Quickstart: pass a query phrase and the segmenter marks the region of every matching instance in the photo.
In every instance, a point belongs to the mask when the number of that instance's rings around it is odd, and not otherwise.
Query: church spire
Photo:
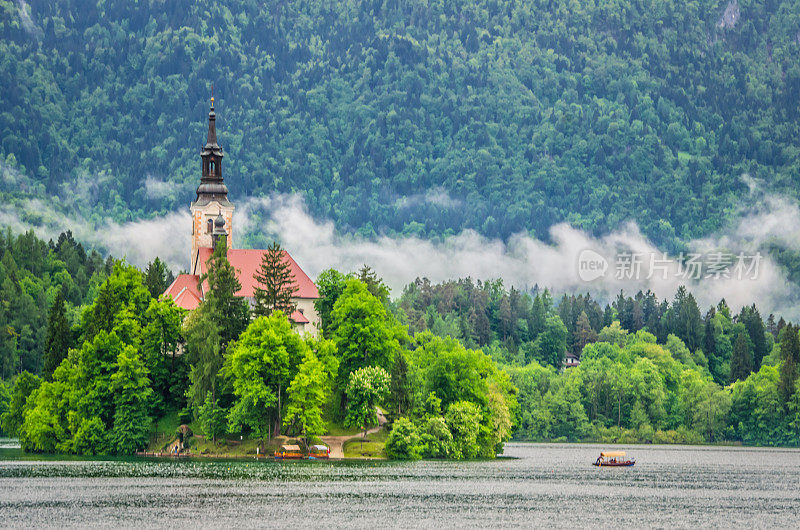
[[[215,124],[216,116],[214,108],[214,98],[212,94],[211,98],[211,102],[209,116],[208,121],[209,119],[207,142],[205,149],[211,149],[215,148],[219,149],[219,144],[218,146],[217,140]],[[212,92],[213,95],[213,89]]]
[[[197,204],[203,204],[213,201],[228,203],[227,195],[228,191],[222,176],[222,164],[223,152],[218,143],[216,129],[216,115],[214,107],[214,98],[212,94],[210,109],[208,117],[208,127],[207,142],[201,151],[202,167],[201,183],[197,189]]]

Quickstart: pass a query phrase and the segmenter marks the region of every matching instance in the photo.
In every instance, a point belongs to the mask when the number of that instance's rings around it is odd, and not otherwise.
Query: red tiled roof
[[[184,289],[174,300],[175,304],[178,306],[188,310],[193,310],[200,306],[201,301],[195,294],[187,289]]]
[[[196,309],[199,305],[202,299],[202,295],[198,289],[199,275],[181,274],[175,280],[167,289],[162,296],[171,296],[176,305],[185,309],[192,310]]]
[[[257,283],[254,276],[262,261],[262,257],[266,251],[262,249],[229,249],[227,257],[232,266],[237,270],[238,278],[242,286],[241,290],[236,293],[237,296],[248,297],[253,297]],[[284,258],[288,263],[298,288],[294,296],[300,298],[319,298],[319,294],[316,286],[309,276],[301,269],[288,252],[284,251]],[[199,248],[199,259],[202,275],[207,271],[206,264],[212,253],[212,248]]]
[[[295,310],[291,316],[290,319],[294,322],[300,324],[304,324],[309,323],[309,321],[300,311],[296,310]]]

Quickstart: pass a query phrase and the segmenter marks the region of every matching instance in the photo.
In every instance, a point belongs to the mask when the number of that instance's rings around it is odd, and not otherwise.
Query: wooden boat
[[[301,459],[306,458],[301,449],[298,445],[282,445],[279,449],[275,451],[274,456],[275,459]]]
[[[309,447],[309,451],[308,458],[313,460],[318,459],[329,459],[330,453],[330,449],[325,445],[313,445]]]
[[[627,458],[625,451],[608,451],[604,452],[601,452],[600,457],[592,464],[599,467],[622,467],[633,466],[635,463],[635,459]]]

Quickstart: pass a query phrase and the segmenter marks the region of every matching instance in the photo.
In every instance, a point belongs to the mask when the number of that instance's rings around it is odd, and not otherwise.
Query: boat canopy
[[[328,451],[328,447],[325,445],[313,445],[309,448],[316,451],[321,451],[325,452]]]
[[[301,450],[299,446],[297,445],[282,445],[281,448],[283,451],[290,452],[300,452]]]
[[[608,451],[606,452],[601,452],[601,457],[623,457],[627,454],[623,451]]]

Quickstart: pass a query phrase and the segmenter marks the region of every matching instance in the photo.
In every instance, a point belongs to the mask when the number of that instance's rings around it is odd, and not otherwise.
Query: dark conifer
[[[254,313],[259,316],[269,316],[273,311],[280,310],[289,318],[297,306],[291,301],[297,290],[297,286],[289,264],[285,258],[283,249],[277,242],[273,242],[263,256],[261,264],[254,277],[259,286],[255,290],[255,302]]]
[[[780,353],[781,361],[779,386],[784,402],[788,403],[795,391],[795,383],[798,376],[798,366],[800,363],[800,336],[798,336],[798,328],[788,324],[781,332],[780,341]]]
[[[73,338],[71,329],[65,313],[65,302],[61,291],[59,291],[49,313],[47,335],[44,353],[44,363],[42,374],[45,379],[51,380],[54,371],[66,357],[69,349],[73,344]]]
[[[241,284],[237,278],[235,270],[228,260],[226,255],[227,249],[225,245],[219,245],[214,251],[208,262],[207,273],[201,277],[201,282],[208,281],[209,290],[204,303],[208,304],[211,312],[211,317],[220,328],[220,337],[223,350],[231,340],[235,340],[246,327],[249,321],[249,308],[246,300],[235,295],[241,288]]]
[[[749,343],[746,332],[742,329],[737,335],[732,354],[730,368],[730,376],[729,381],[732,383],[737,381],[746,379],[750,375],[752,364],[752,360]]]

